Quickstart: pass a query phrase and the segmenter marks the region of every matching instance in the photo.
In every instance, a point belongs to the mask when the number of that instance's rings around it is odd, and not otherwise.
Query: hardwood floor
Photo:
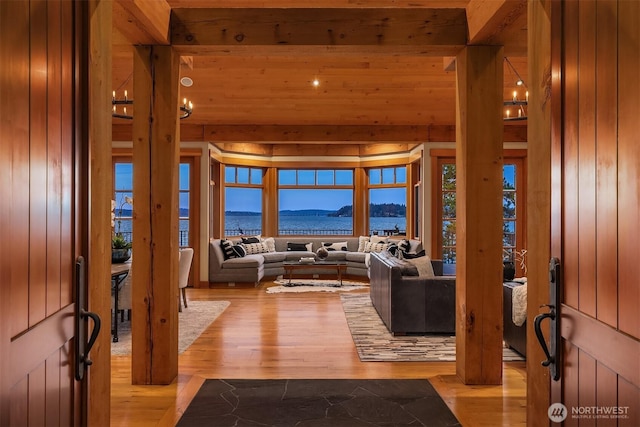
[[[257,288],[250,287],[199,289],[187,289],[187,300],[226,300],[231,302],[230,306],[179,358],[179,376],[170,386],[131,386],[130,381],[130,356],[112,356],[111,426],[174,426],[204,380],[208,378],[428,378],[463,426],[526,426],[526,362],[504,362],[503,386],[466,386],[455,376],[455,362],[360,362],[348,328],[338,293],[266,294],[265,288],[273,284],[267,281]]]

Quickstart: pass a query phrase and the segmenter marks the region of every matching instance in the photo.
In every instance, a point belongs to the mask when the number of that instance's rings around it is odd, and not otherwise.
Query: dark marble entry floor
[[[279,426],[314,427],[318,426],[337,427],[382,426],[461,426],[427,379],[405,380],[383,379],[379,380],[206,380],[178,423],[178,427],[205,426]]]

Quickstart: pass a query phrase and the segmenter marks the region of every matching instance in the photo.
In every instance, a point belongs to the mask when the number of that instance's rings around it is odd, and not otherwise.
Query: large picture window
[[[369,228],[371,234],[390,235],[406,235],[406,229],[407,171],[406,166],[401,167],[373,168],[368,170],[369,186]]]
[[[249,235],[257,235],[262,233],[262,207],[263,185],[263,170],[260,168],[255,168],[236,166],[224,166],[225,193],[225,209],[224,228],[226,236]]]
[[[353,210],[354,176],[353,170],[329,169],[279,169],[278,174],[278,235],[353,235]]]

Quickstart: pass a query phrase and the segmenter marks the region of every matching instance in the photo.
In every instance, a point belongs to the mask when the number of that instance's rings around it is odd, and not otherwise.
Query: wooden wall
[[[564,403],[569,408],[577,406],[628,406],[630,418],[618,420],[620,425],[640,425],[640,371],[638,361],[640,346],[640,317],[638,313],[640,265],[637,260],[640,225],[639,184],[640,180],[640,151],[638,147],[640,96],[638,77],[640,73],[640,4],[634,0],[563,1],[561,26],[554,29],[555,48],[562,51],[562,117],[554,115],[553,120],[561,125],[562,161],[556,156],[556,163],[562,162],[562,231],[554,230],[553,241],[561,239],[565,281],[564,304],[562,308],[562,333],[564,345]],[[570,416],[564,425],[578,425],[578,420]],[[615,424],[615,419],[601,422]]]

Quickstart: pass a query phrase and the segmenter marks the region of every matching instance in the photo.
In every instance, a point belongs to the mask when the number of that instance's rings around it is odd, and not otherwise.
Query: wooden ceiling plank
[[[301,8],[279,9],[252,8],[185,9],[172,10],[171,37],[173,46],[254,46],[258,45],[335,46],[434,46],[463,47],[466,42],[467,23],[464,9],[427,9],[393,8],[364,9],[330,8],[317,9]]]
[[[127,39],[133,45],[170,45],[169,32],[169,28],[171,12],[171,6],[164,0],[114,0],[113,5],[113,24]]]

